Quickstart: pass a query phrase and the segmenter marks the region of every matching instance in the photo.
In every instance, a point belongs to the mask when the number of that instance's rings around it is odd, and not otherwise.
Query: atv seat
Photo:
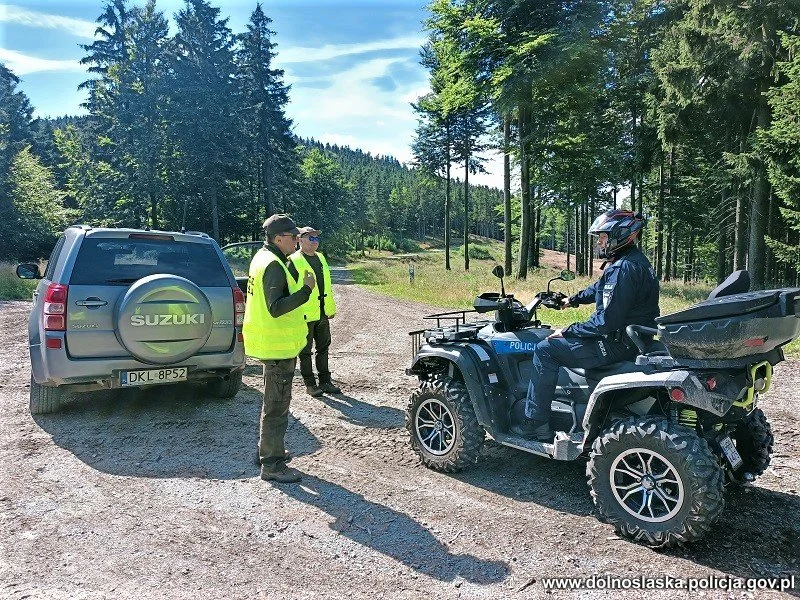
[[[581,377],[594,381],[598,381],[609,376],[630,373],[638,373],[647,371],[648,367],[637,365],[631,361],[622,361],[607,365],[590,369],[576,368],[568,368],[567,370]]]

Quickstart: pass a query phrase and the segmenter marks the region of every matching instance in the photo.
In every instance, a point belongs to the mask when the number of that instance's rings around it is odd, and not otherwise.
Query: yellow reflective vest
[[[302,306],[276,318],[269,313],[264,292],[263,277],[266,268],[273,262],[278,262],[284,270],[290,295],[301,289],[303,284],[292,277],[284,263],[272,252],[266,249],[261,249],[256,253],[250,265],[243,329],[245,352],[248,356],[264,360],[273,360],[295,358],[306,344],[307,330]]]
[[[311,293],[309,300],[303,307],[306,320],[310,322],[317,321],[321,318],[320,307],[320,293],[324,294],[324,306],[326,317],[333,317],[336,312],[336,306],[332,290],[331,276],[329,266],[323,254],[319,252],[315,253],[319,258],[321,263],[323,274],[323,280],[322,285],[319,281]],[[298,277],[301,279],[306,270],[314,272],[301,250],[298,250],[289,257],[294,264],[298,272]]]

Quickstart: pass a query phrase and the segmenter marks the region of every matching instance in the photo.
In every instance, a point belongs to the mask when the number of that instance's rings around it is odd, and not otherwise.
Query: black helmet
[[[600,258],[612,258],[623,249],[634,244],[637,236],[647,223],[641,214],[623,210],[608,210],[597,217],[588,230],[588,234],[598,236],[602,233],[608,234],[608,241],[605,249],[600,251]]]

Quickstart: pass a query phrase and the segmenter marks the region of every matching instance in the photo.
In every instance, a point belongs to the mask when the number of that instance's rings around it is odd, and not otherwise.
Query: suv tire
[[[31,414],[48,414],[58,412],[65,400],[67,395],[64,388],[43,386],[35,382],[31,375],[30,390],[30,408]]]
[[[463,383],[441,375],[432,380],[422,382],[420,386],[411,396],[406,415],[406,427],[410,435],[412,447],[426,466],[436,470],[451,473],[459,471],[475,463],[479,454],[485,438],[485,432],[477,420],[467,390]]]
[[[703,538],[724,509],[724,472],[705,440],[697,436],[694,431],[661,417],[632,417],[615,423],[594,440],[586,472],[593,500],[602,518],[613,525],[619,535],[656,547],[669,547]]]
[[[242,386],[242,381],[243,371],[240,370],[230,374],[228,377],[217,378],[207,385],[211,395],[216,398],[234,398]]]

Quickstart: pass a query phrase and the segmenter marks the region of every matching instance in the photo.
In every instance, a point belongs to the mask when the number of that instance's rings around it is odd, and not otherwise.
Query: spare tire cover
[[[204,346],[212,331],[212,313],[209,301],[199,287],[187,279],[174,275],[156,274],[141,279],[134,283],[118,302],[115,319],[117,336],[120,342],[134,357],[143,362],[155,364],[167,364],[181,361],[193,355]]]

